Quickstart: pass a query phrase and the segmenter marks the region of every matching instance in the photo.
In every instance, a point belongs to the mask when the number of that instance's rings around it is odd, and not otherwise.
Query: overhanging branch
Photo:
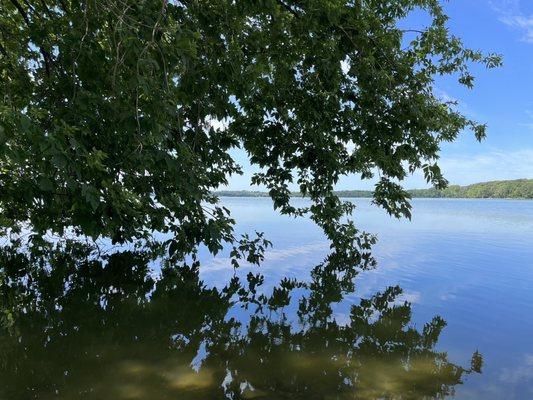
[[[296,17],[300,17],[300,15],[287,4],[283,1],[281,0],[275,0],[277,4],[278,3],[281,6],[286,10]]]

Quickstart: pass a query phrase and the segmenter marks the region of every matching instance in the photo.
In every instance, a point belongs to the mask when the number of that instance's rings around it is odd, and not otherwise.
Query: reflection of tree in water
[[[352,306],[348,322],[336,322],[331,307],[353,289],[354,270],[343,268],[333,258],[313,270],[311,284],[285,280],[268,296],[260,295],[261,278],[250,274],[244,283],[236,277],[223,289],[208,288],[199,280],[198,263],[178,266],[163,260],[161,277],[152,278],[149,267],[150,258],[142,252],[124,252],[98,259],[90,258],[88,249],[77,245],[58,249],[44,255],[30,256],[4,249],[0,257],[2,332],[0,339],[0,398],[105,398],[120,399],[302,398],[363,399],[386,398],[436,398],[450,394],[466,375],[480,369],[481,357],[476,353],[468,369],[449,363],[446,353],[436,351],[435,346],[445,322],[437,316],[420,331],[412,328],[410,304],[396,300],[402,291],[396,286]],[[240,305],[248,306],[247,313]]]

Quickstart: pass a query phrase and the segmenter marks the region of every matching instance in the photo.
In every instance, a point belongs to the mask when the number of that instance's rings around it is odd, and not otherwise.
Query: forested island
[[[493,181],[473,184],[465,186],[451,185],[444,189],[440,190],[432,188],[426,189],[412,189],[406,191],[414,198],[495,198],[518,199],[533,199],[533,179],[519,179],[515,180]],[[216,194],[223,197],[268,197],[269,193],[258,191],[246,191],[217,191]],[[351,197],[372,198],[372,191],[364,190],[342,190],[334,192],[340,197]],[[296,192],[292,192],[293,197],[300,197],[302,193]]]

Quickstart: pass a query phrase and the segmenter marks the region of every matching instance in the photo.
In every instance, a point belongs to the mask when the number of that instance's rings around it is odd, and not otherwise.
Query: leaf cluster
[[[447,18],[438,0],[312,0],[212,1],[46,0],[34,3],[17,0],[1,0],[0,33],[0,217],[3,228],[19,229],[23,223],[39,234],[48,231],[61,234],[70,226],[79,234],[94,238],[110,237],[118,244],[147,236],[156,231],[173,234],[169,245],[171,254],[187,254],[203,242],[215,254],[225,242],[233,242],[232,220],[211,193],[241,170],[229,151],[241,147],[258,170],[251,182],[266,186],[277,210],[297,216],[309,213],[341,253],[350,247],[340,235],[359,232],[341,221],[353,208],[340,201],[332,189],[342,176],[355,174],[364,179],[379,176],[374,193],[375,202],[395,216],[410,216],[409,194],[397,183],[419,168],[431,184],[440,188],[446,185],[437,162],[441,142],[453,141],[464,128],[471,128],[479,140],[485,135],[485,127],[469,119],[435,94],[433,86],[436,75],[451,75],[469,89],[474,82],[468,66],[478,62],[490,68],[500,65],[500,57],[468,49],[447,29]],[[403,30],[398,24],[416,9],[429,14],[430,24],[417,30]],[[314,204],[306,210],[291,206],[289,186],[296,185]]]

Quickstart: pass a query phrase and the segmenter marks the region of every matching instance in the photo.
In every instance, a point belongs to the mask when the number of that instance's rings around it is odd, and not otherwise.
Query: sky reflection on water
[[[479,349],[485,360],[484,373],[468,380],[466,384],[458,388],[457,398],[533,398],[533,201],[509,200],[413,199],[413,221],[393,219],[369,203],[369,199],[354,199],[358,206],[354,215],[359,228],[377,234],[379,240],[373,252],[378,261],[376,270],[362,272],[356,280],[356,293],[334,310],[339,317],[346,315],[347,304],[390,285],[400,285],[404,290],[403,298],[413,303],[413,321],[420,324],[438,314],[448,322],[438,346],[449,353],[454,361],[465,363],[474,349]],[[240,231],[261,230],[275,244],[261,270],[272,282],[283,275],[302,276],[328,252],[327,244],[320,232],[310,221],[287,218],[278,215],[272,209],[269,198],[224,198],[222,202],[232,210]],[[204,272],[205,279],[213,283],[224,279],[223,271],[206,268]],[[304,199],[295,200],[304,203]]]
[[[533,320],[530,315],[533,302],[533,201],[414,200],[413,221],[396,221],[361,199],[355,216],[360,227],[380,237],[374,251],[378,267],[355,275],[342,264],[322,263],[330,248],[320,232],[309,220],[279,217],[266,198],[224,198],[223,203],[231,209],[241,232],[263,231],[274,244],[261,268],[244,266],[236,273],[241,282],[237,284],[226,253],[213,258],[202,252],[199,265],[166,265],[148,260],[143,253],[121,253],[105,261],[88,259],[82,249],[61,249],[45,259],[29,261],[7,252],[0,254],[4,272],[0,304],[3,310],[14,309],[14,323],[0,331],[0,399],[52,398],[179,399],[227,398],[308,399],[440,398],[454,395],[461,399],[521,399],[533,397]],[[248,272],[264,274],[264,284],[256,287],[245,278]],[[44,272],[37,264],[54,262],[54,269]]]

